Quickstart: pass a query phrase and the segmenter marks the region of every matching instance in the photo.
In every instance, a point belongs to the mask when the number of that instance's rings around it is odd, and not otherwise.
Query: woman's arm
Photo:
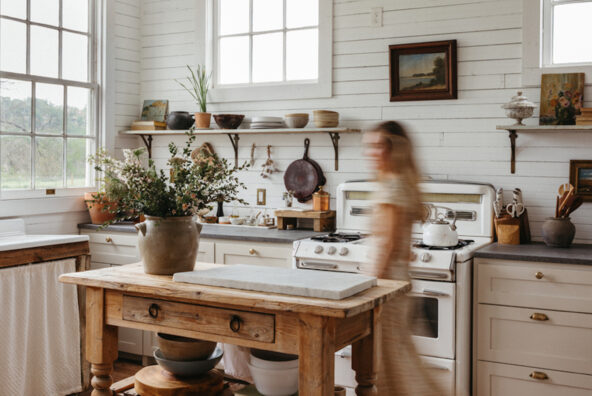
[[[401,240],[407,240],[407,238],[403,238],[405,232],[409,232],[404,209],[400,206],[392,204],[379,204],[377,210],[378,216],[375,216],[375,222],[374,226],[378,249],[375,266],[375,275],[379,278],[388,278],[391,271],[391,263],[403,253],[403,249],[409,249],[409,246],[402,246]]]

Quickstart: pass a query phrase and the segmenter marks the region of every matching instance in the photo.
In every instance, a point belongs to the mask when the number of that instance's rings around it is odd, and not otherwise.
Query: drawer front
[[[475,259],[478,266],[478,302],[502,305],[529,307],[577,312],[592,313],[592,266],[526,262],[514,262],[501,260]]]
[[[535,368],[478,361],[477,366],[477,396],[590,396],[592,392],[592,376],[579,374],[575,374]],[[531,378],[531,374],[535,377],[547,379]]]
[[[122,316],[124,320],[144,323],[161,325],[175,328],[191,330],[207,333],[271,343],[275,342],[275,317],[271,314],[249,312],[202,306],[184,303],[172,302],[162,300],[124,295],[123,300]]]
[[[92,245],[93,243],[100,244],[104,244],[116,246],[129,246],[133,247],[137,246],[137,233],[119,233],[100,231],[91,230],[87,230],[80,233],[89,236],[89,241]]]
[[[478,320],[477,359],[511,364],[515,364],[587,374],[592,374],[592,314],[571,313],[543,310],[482,305],[478,306]]]
[[[290,268],[291,264],[292,246],[273,246],[273,244],[253,243],[216,243],[215,251],[216,255],[216,263],[221,264],[244,264],[283,267]]]
[[[215,263],[215,244],[212,242],[208,242],[200,239],[199,243],[197,259],[198,262],[211,263]]]

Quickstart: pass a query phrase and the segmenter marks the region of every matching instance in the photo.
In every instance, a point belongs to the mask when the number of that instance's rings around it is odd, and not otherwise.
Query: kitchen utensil
[[[560,201],[558,212],[558,216],[556,217],[562,217],[562,213],[564,213],[565,209],[571,205],[575,197],[575,191],[576,190],[572,189],[564,193],[561,200]]]
[[[162,352],[159,348],[154,351],[153,355],[157,362],[162,368],[175,375],[180,376],[196,376],[207,372],[214,368],[221,359],[223,355],[222,349],[218,347],[208,358],[202,360],[182,361],[177,361],[164,358]]]
[[[213,116],[216,123],[221,129],[237,129],[243,120],[245,115],[231,114],[217,114]]]
[[[270,178],[271,176],[274,172],[278,172],[279,170],[272,159],[271,158],[271,145],[267,145],[267,159],[265,163],[263,165],[260,175],[263,178]]]
[[[519,188],[515,188],[513,191],[513,200],[518,203],[521,204],[523,204],[523,199],[521,190]]]
[[[194,121],[194,116],[185,111],[175,111],[169,113],[166,119],[168,129],[175,130],[182,130],[189,129],[193,125]]]
[[[521,216],[524,212],[525,208],[523,204],[516,201],[513,201],[513,202],[509,204],[506,206],[506,210],[512,217],[517,218]]]
[[[573,185],[569,184],[570,183],[561,184],[558,190],[560,196],[562,196],[564,193],[569,192],[569,191],[574,189]]]
[[[205,341],[196,339],[162,333],[157,333],[157,342],[163,358],[176,361],[185,361],[202,360],[206,359],[212,354],[216,347],[216,342]]]
[[[445,247],[456,246],[458,243],[458,234],[456,230],[456,212],[449,208],[433,206],[434,210],[434,218],[428,220],[428,222],[424,224],[422,240],[423,244],[430,246]],[[438,209],[444,209],[448,213],[452,213],[453,217],[452,224],[445,220],[446,214],[442,213],[438,213]]]
[[[583,204],[583,198],[580,196],[575,196],[575,198],[570,206],[567,210],[565,214],[565,217],[567,217],[577,209]]]
[[[294,191],[294,196],[302,203],[311,199],[313,194],[317,189],[319,185],[324,184],[325,181],[320,168],[311,162],[308,157],[308,152],[310,141],[307,137],[305,140],[305,151],[302,159],[292,162],[287,169],[284,175],[284,180],[285,186],[288,191]]]
[[[493,205],[494,211],[496,218],[500,218],[502,216],[503,206],[503,189],[499,187],[496,191],[496,198]]]
[[[306,113],[295,113],[291,114],[285,114],[284,118],[286,125],[290,128],[303,128],[308,124],[309,120],[309,115]]]

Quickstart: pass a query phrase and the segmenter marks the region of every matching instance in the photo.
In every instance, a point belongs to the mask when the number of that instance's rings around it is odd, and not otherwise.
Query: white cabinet
[[[278,244],[245,242],[217,242],[215,247],[216,255],[215,262],[221,264],[242,264],[259,265],[291,268],[292,244]]]
[[[592,395],[592,266],[487,259],[475,258],[474,305],[474,390],[477,396],[501,396]]]

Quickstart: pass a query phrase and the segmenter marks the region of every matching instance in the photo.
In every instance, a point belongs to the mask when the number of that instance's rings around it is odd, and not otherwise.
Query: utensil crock
[[[571,221],[569,217],[562,218],[550,217],[543,223],[542,230],[543,240],[547,246],[551,247],[568,248],[572,243],[575,236],[575,232],[576,230],[574,225]]]

